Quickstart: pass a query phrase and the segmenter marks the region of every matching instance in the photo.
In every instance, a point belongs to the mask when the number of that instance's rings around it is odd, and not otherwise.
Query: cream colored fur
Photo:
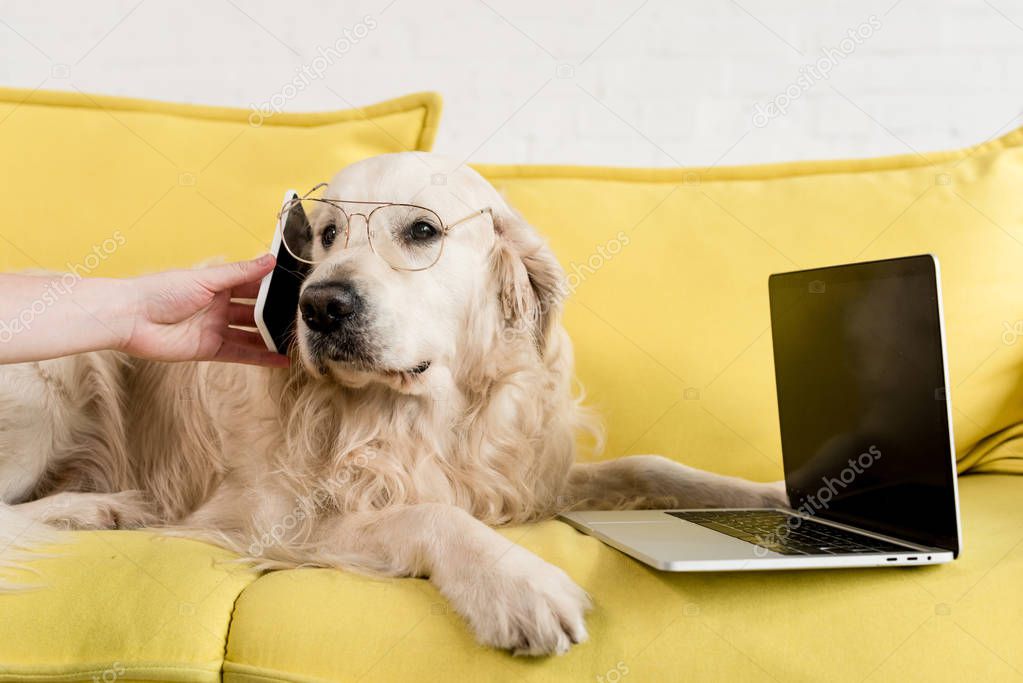
[[[371,297],[375,367],[314,357],[300,318],[291,371],[205,363],[162,364],[105,352],[0,368],[0,549],[0,559],[15,559],[11,552],[46,539],[49,527],[98,528],[156,526],[231,548],[266,570],[314,564],[392,576],[428,576],[484,644],[532,655],[561,653],[587,637],[583,618],[590,599],[564,572],[502,537],[492,527],[548,519],[563,509],[660,506],[756,506],[783,503],[779,488],[696,471],[660,457],[644,456],[576,465],[576,443],[583,433],[598,441],[596,423],[572,392],[572,346],[558,319],[565,290],[564,273],[542,239],[478,174],[464,167],[447,174],[444,186],[431,182],[447,163],[429,155],[403,154],[370,159],[343,170],[327,192],[346,199],[412,201],[432,207],[447,222],[489,205],[495,218],[481,215],[451,232],[441,261],[427,272],[403,273],[389,269],[354,231],[348,249],[326,253],[306,284],[355,277]],[[432,363],[422,375],[405,372],[423,361]]]

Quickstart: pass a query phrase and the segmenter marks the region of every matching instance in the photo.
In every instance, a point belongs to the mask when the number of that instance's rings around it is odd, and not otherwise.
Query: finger
[[[223,334],[223,338],[227,342],[241,346],[245,346],[267,350],[266,344],[260,333],[229,327]]]
[[[204,286],[218,293],[247,284],[256,282],[272,270],[275,264],[275,258],[268,253],[256,259],[221,265],[211,266],[195,271],[194,275]]]
[[[232,301],[229,304],[227,315],[229,325],[238,326],[255,327],[254,308],[252,304],[241,303]]]
[[[290,360],[288,356],[272,352],[265,349],[257,349],[247,345],[242,345],[226,342],[218,351],[213,360],[224,362],[230,362],[278,368],[285,368],[290,366]]]
[[[257,297],[261,282],[260,279],[234,287],[231,291],[231,298],[244,299],[254,299]]]

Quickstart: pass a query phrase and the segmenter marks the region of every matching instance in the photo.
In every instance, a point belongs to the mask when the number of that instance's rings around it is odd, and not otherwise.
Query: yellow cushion
[[[0,89],[0,144],[5,160],[0,171],[0,204],[5,208],[0,227],[0,271],[34,268],[73,270],[82,275],[122,275],[193,264],[213,256],[248,257],[268,249],[280,200],[287,189],[306,190],[358,159],[401,150],[428,150],[432,144],[440,112],[440,97],[431,93],[415,94],[360,109],[312,114],[285,114],[268,117],[258,127],[251,124],[248,110],[178,105],[91,95]]]
[[[232,561],[233,556],[206,544],[180,539],[155,537],[146,532],[107,531],[77,533],[74,544],[55,547],[55,556],[32,563],[41,589],[0,595],[0,681],[110,681],[141,680],[170,681],[219,681],[224,648],[231,620],[232,607],[239,592],[255,578],[254,573]]]
[[[829,161],[732,168],[661,170],[554,167],[484,166],[478,168],[547,236],[569,274],[573,291],[565,317],[576,347],[578,372],[591,400],[605,416],[609,437],[605,458],[636,453],[662,453],[698,467],[762,479],[781,478],[781,463],[766,281],[771,272],[929,252],[940,258],[944,291],[955,435],[961,470],[1023,472],[1019,435],[1023,434],[1023,214],[1023,129],[974,148],[954,152],[851,161]]]
[[[329,570],[305,569],[268,574],[247,587],[237,601],[224,667],[225,681],[260,683],[270,680],[402,681],[546,681],[817,680],[825,676],[837,680],[1009,680],[1023,670],[1023,653],[1017,645],[1023,626],[1023,544],[1022,478],[1008,475],[969,475],[961,481],[966,544],[962,557],[951,565],[900,569],[680,574],[658,573],[557,521],[505,531],[508,536],[563,568],[593,596],[596,607],[587,621],[591,639],[563,656],[536,661],[476,646],[459,618],[426,580],[377,580]]]

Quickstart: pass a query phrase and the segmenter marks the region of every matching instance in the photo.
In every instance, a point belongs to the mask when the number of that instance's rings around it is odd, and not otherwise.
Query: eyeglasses
[[[360,216],[365,223],[368,242],[372,251],[394,269],[404,271],[422,271],[435,265],[442,255],[446,238],[453,228],[481,215],[494,213],[489,206],[446,225],[436,212],[426,207],[412,204],[383,202],[352,201],[309,196],[328,185],[322,182],[303,195],[284,205],[278,218],[288,216],[283,233],[284,246],[292,256],[302,262],[315,265],[325,260],[337,250],[347,249],[351,241],[353,219]]]

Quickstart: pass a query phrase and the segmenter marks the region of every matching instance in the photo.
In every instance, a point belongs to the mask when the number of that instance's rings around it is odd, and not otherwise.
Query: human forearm
[[[249,363],[283,368],[290,364],[287,356],[269,351],[255,327],[255,312],[251,300],[256,298],[261,279],[274,268],[274,258],[268,254],[257,259],[190,270],[169,271],[127,279],[80,279],[71,274],[37,275],[0,275],[0,363],[26,362],[103,349],[117,349],[137,357],[161,361],[219,361]]]
[[[134,296],[129,281],[97,278],[79,279],[69,275],[42,275],[0,274],[0,363],[25,362],[102,349],[121,348],[132,332]]]

